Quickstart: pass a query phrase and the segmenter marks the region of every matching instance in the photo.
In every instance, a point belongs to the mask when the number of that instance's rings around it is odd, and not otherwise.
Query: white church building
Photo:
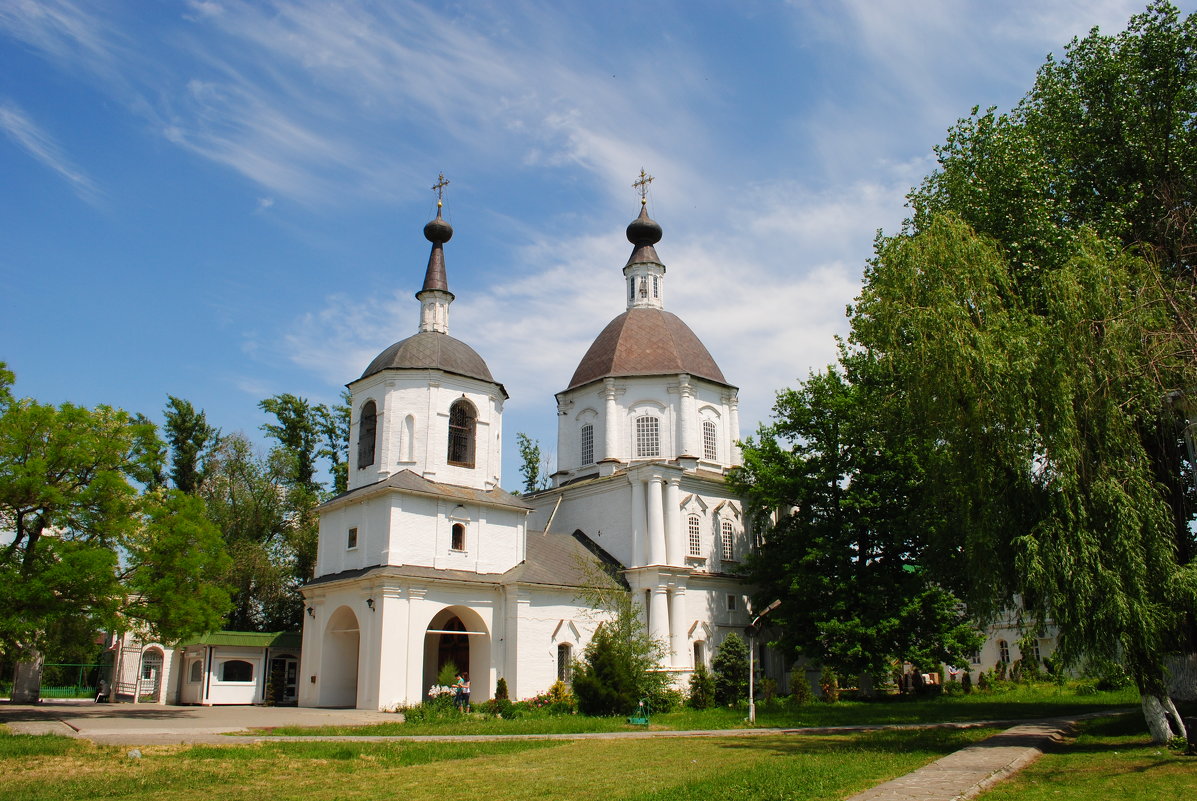
[[[661,666],[683,687],[697,662],[708,661],[723,637],[749,623],[747,590],[733,572],[750,545],[742,504],[725,482],[725,473],[740,460],[737,393],[689,326],[664,308],[666,268],[654,250],[663,233],[644,208],[626,230],[633,248],[620,285],[612,275],[611,290],[626,293],[627,309],[602,329],[557,398],[558,462],[551,489],[520,498],[501,490],[502,412],[508,394],[473,348],[449,334],[450,293],[443,250],[453,233],[439,211],[423,232],[432,245],[422,288],[419,332],[385,349],[349,387],[352,411],[349,491],[321,505],[316,577],[302,589],[307,600],[297,701],[304,706],[384,709],[423,701],[446,661],[468,671],[475,703],[490,698],[503,677],[514,700],[530,697],[565,677],[603,617],[580,598],[580,590],[604,565],[622,577],[644,609],[649,632],[666,647]]]

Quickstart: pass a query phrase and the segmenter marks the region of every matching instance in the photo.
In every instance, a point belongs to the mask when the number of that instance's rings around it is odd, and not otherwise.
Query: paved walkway
[[[108,704],[62,701],[23,706],[0,704],[0,720],[13,732],[36,734],[49,733],[87,739],[102,745],[136,745],[198,743],[230,745],[287,741],[280,737],[230,737],[226,734],[252,728],[286,726],[360,725],[396,721],[396,715],[363,710],[339,710],[284,707],[211,707]],[[1051,744],[1071,736],[1076,721],[1112,713],[1102,712],[1067,718],[1022,722],[976,745],[962,749],[913,772],[852,797],[846,801],[962,801],[980,793],[1034,761]],[[514,739],[624,739],[672,737],[750,737],[791,734],[810,735],[884,729],[916,729],[930,726],[899,725],[895,726],[853,726],[812,728],[681,731],[645,731],[563,734],[491,735],[334,736],[306,737],[302,740],[372,742],[456,740],[463,741]],[[1012,721],[982,721],[936,725],[953,728],[1010,725]]]

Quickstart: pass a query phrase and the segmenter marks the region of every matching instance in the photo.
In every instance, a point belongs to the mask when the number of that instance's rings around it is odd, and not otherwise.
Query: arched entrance
[[[458,672],[467,671],[470,679],[472,701],[486,700],[491,697],[491,675],[490,636],[485,623],[478,613],[467,607],[456,606],[443,609],[434,616],[427,628],[425,640],[423,693],[436,683],[439,670],[451,660]]]
[[[160,696],[163,664],[163,652],[154,646],[145,650],[142,654],[137,692],[139,701],[144,702],[156,703],[161,700]]]
[[[317,705],[323,707],[355,708],[357,704],[358,674],[360,634],[358,621],[354,612],[348,606],[340,606],[330,617],[325,629],[322,648],[319,695]]]

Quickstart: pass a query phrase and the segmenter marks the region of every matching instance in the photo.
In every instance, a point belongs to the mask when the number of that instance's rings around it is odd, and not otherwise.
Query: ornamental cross
[[[638,180],[632,184],[633,188],[637,190],[641,197],[642,205],[646,205],[646,197],[648,189],[648,185],[654,180],[653,176],[647,174],[642,167]]]
[[[443,172],[440,172],[438,176],[438,182],[430,188],[437,193],[438,199],[438,208],[443,205],[443,189],[451,182],[445,178]]]

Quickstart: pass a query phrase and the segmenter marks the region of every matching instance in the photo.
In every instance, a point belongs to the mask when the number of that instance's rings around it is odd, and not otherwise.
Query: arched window
[[[733,528],[731,522],[726,520],[722,522],[721,529],[722,560],[728,562],[735,561],[735,556],[733,540]]]
[[[465,525],[461,523],[456,523],[452,525],[451,534],[451,549],[458,551],[465,551]]]
[[[660,457],[659,419],[655,416],[647,415],[636,419],[635,429],[636,433],[636,457],[647,458]]]
[[[362,408],[359,422],[358,441],[357,464],[359,470],[375,464],[376,451],[377,415],[376,406],[373,400],[368,400]]]
[[[580,434],[581,465],[587,465],[594,463],[594,428],[592,424],[586,424],[581,427]]]
[[[659,277],[655,275],[653,277],[653,298],[659,298],[659,288],[660,290],[659,281]]]
[[[1010,662],[1010,653],[1007,641],[1003,640],[998,640],[999,658],[1000,661],[1008,665]]]
[[[200,683],[203,679],[203,664],[202,660],[197,659],[192,661],[190,667],[189,682],[194,683]]]
[[[251,682],[254,678],[254,671],[252,663],[242,660],[229,660],[222,663],[221,667],[220,680],[226,682]]]
[[[711,421],[704,421],[702,426],[704,458],[711,461],[717,460],[717,431],[715,423]]]
[[[450,408],[449,416],[448,463],[452,465],[473,468],[475,464],[475,439],[477,414],[473,405],[467,400],[463,398],[454,402]]]
[[[700,665],[705,665],[705,643],[702,641],[695,641],[693,644],[694,667],[696,668]]]
[[[557,653],[557,679],[568,685],[572,680],[572,645],[567,643],[558,644]]]
[[[688,519],[689,551],[689,555],[694,556],[701,556],[701,542],[700,521],[698,515],[690,515]]]

